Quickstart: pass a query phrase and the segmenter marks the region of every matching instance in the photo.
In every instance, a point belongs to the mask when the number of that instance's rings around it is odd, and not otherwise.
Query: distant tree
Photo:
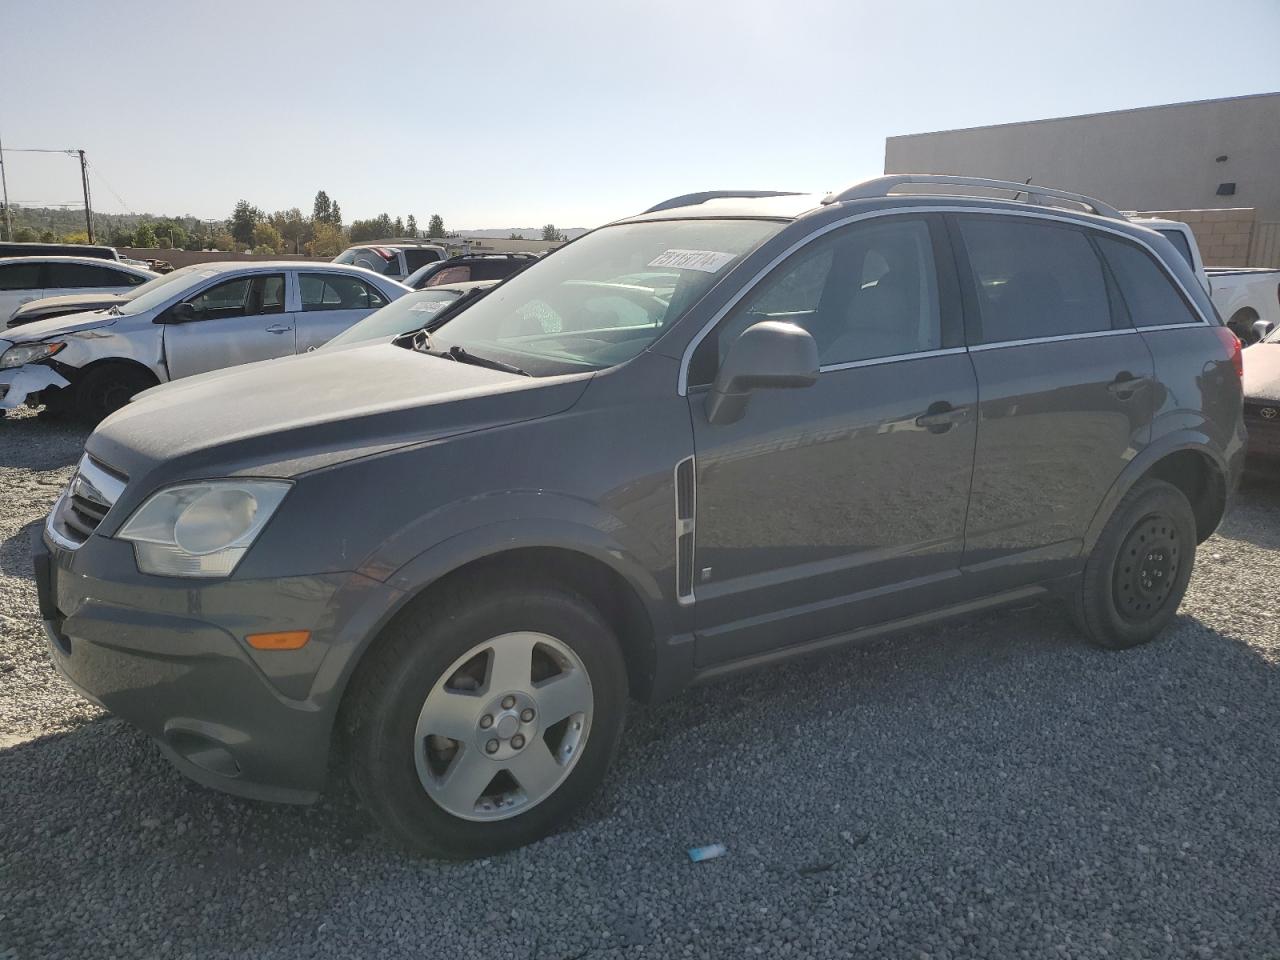
[[[525,240],[526,238],[520,233],[512,231],[507,239],[511,240]]]
[[[313,227],[312,223],[303,218],[300,209],[295,207],[287,210],[273,212],[268,219],[270,223],[281,235],[289,252],[301,253],[303,245],[311,239]]]
[[[548,223],[542,229],[542,240],[546,241],[559,242],[566,240],[566,236],[557,229],[554,224]]]
[[[430,217],[427,234],[428,238],[437,239],[444,238],[446,234],[444,222],[440,214],[434,214]]]
[[[212,249],[219,251],[230,252],[235,251],[237,247],[236,241],[230,233],[223,227],[215,231],[211,241]]]
[[[246,200],[241,200],[237,203],[232,216],[228,223],[228,230],[238,245],[251,246],[254,241],[254,228],[263,218],[262,211],[252,205]]]
[[[51,229],[45,229],[40,234],[40,239],[42,242],[51,243],[57,241],[57,234]]]
[[[395,225],[387,213],[382,213],[378,217],[366,220],[353,220],[350,229],[350,238],[352,242],[361,242],[389,237],[393,234]]]
[[[133,246],[140,248],[156,248],[158,245],[158,240],[153,225],[148,222],[143,222],[138,227],[134,233],[133,240]]]
[[[14,227],[13,236],[14,242],[33,242],[38,239],[38,235],[35,230],[27,226]]]
[[[392,235],[396,237],[403,237],[405,234],[405,226],[401,217],[397,216],[393,224]]]
[[[313,204],[313,214],[312,219],[317,222],[329,223],[332,213],[332,203],[327,193],[323,190],[319,190],[315,196]]]
[[[405,227],[405,235],[411,238],[418,238],[418,229],[416,219],[413,214],[409,214],[406,220]]]
[[[335,227],[341,229],[342,225],[342,215],[339,205],[336,201],[332,203],[328,222]]]
[[[260,253],[280,253],[284,246],[284,240],[280,233],[271,223],[265,221],[255,224],[253,229],[252,240],[254,251]]]
[[[305,249],[310,256],[331,258],[339,253],[345,248],[347,241],[341,230],[333,224],[323,222],[314,224],[314,234],[312,240],[306,244]]]
[[[63,235],[61,242],[71,244],[89,244],[88,232],[80,231]]]

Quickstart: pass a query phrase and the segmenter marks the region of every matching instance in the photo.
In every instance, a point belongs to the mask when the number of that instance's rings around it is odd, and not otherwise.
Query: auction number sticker
[[[670,249],[665,251],[649,263],[649,267],[661,268],[662,267],[693,270],[711,273],[716,272],[735,259],[735,254],[705,250],[679,249]]]

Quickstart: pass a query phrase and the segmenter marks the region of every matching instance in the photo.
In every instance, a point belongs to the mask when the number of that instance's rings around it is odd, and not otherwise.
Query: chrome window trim
[[[904,361],[966,353],[966,347],[956,347],[925,351],[919,351],[910,353],[823,365],[819,369],[820,373],[834,372],[844,370],[899,362]]]
[[[1073,341],[1123,335],[1129,335],[1137,333],[1137,328],[1124,328],[1045,337],[1028,338],[979,344],[967,348],[971,352],[982,352],[990,350],[1036,344]]]
[[[1197,328],[1205,326],[1207,324],[1197,321],[1172,324],[1167,324],[1135,327],[1134,329],[1140,332],[1163,331],[1167,330]]]
[[[831,232],[853,223],[884,217],[931,213],[964,213],[987,214],[1058,222],[1112,234],[1138,244],[1150,253],[1169,279],[1174,282],[1194,311],[1201,319],[1201,323],[1180,324],[1176,326],[1213,325],[1183,283],[1169,268],[1157,250],[1142,238],[1103,223],[1094,223],[1046,210],[1012,210],[1002,207],[940,204],[936,205],[915,205],[858,213],[832,222],[796,241],[776,256],[746,283],[716,312],[693,338],[683,352],[678,373],[677,390],[679,396],[687,396],[689,369],[693,354],[707,336],[733,308],[775,268],[794,253]],[[1025,343],[1033,343],[1093,336],[1098,334],[1073,334],[1062,337],[1038,338],[955,348],[973,350]],[[1155,327],[1133,328],[1115,331],[1100,331],[1104,334],[1160,329]]]

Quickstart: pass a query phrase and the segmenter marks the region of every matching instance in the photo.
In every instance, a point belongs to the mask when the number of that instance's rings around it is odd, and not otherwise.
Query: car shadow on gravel
[[[32,568],[31,539],[43,524],[43,520],[36,520],[19,529],[18,532],[0,542],[0,574],[16,577],[33,577]]]
[[[0,466],[15,467],[39,471],[53,470],[72,465],[78,460],[90,431],[85,425],[70,419],[27,414],[6,416],[0,420],[0,438],[6,441],[4,459]]]

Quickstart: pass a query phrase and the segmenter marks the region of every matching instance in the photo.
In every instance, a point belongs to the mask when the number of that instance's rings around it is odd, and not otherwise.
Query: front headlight
[[[287,493],[291,483],[277,480],[218,480],[176,485],[152,494],[125,524],[116,537],[133,543],[138,569],[144,573],[183,577],[229,577]]]
[[[0,369],[6,369],[21,366],[51,357],[65,348],[66,342],[40,342],[36,343],[18,344],[11,347],[0,356]]]

